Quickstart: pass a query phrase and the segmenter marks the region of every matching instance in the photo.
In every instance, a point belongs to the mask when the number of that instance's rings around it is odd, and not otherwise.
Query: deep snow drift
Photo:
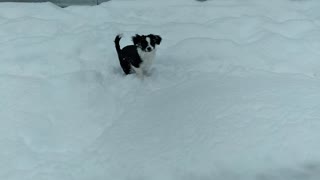
[[[162,1],[148,0],[115,0],[96,6],[59,8],[49,3],[34,4],[0,3],[0,150],[0,179],[5,180],[206,180],[219,179],[224,180],[249,179],[269,180],[320,179],[319,131],[320,127],[320,50],[320,2],[313,0],[211,0],[204,2],[189,0]],[[144,34],[153,33],[163,37],[151,75],[141,81],[133,75],[123,76],[112,41],[117,33],[124,33],[123,46],[130,43],[130,37],[136,33]]]

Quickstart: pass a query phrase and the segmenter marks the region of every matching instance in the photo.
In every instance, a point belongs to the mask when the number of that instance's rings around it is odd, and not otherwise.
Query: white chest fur
[[[137,48],[138,52],[138,53],[141,59],[142,59],[142,64],[141,62],[140,68],[144,71],[148,71],[152,65],[156,54],[156,49],[154,49],[150,52],[148,52],[142,51],[139,47],[138,50]]]

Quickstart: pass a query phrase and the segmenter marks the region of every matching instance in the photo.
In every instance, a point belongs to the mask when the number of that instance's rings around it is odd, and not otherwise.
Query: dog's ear
[[[132,37],[132,40],[134,44],[135,45],[139,44],[141,37],[140,35],[136,34],[136,35]]]
[[[161,43],[162,39],[159,35],[154,35],[156,43],[157,44],[159,45]]]

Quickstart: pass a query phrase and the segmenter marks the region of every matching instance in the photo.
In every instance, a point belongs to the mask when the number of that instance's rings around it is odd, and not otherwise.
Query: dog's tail
[[[121,40],[122,36],[122,34],[118,34],[115,38],[114,43],[115,41],[115,46],[118,56],[120,63],[122,58],[121,55],[120,40]]]
[[[122,34],[120,34],[116,36],[114,42],[115,42],[115,46],[118,56],[120,64],[125,74],[130,74],[131,68],[129,63],[125,60],[124,59],[122,56],[120,45],[120,41],[122,37]]]

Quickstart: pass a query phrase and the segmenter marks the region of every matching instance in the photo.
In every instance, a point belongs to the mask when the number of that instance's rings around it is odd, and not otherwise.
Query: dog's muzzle
[[[152,50],[152,48],[151,47],[147,47],[146,50],[147,52],[151,52]]]

